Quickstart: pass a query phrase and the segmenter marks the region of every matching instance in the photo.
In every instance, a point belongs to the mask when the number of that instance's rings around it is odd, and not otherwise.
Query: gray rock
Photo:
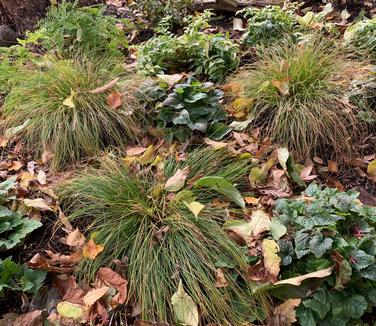
[[[17,44],[17,38],[18,36],[16,32],[15,32],[9,27],[5,25],[0,25],[0,46],[3,47],[7,47],[12,45]]]

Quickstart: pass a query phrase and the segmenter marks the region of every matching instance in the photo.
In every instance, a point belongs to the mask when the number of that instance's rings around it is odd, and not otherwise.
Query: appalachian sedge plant
[[[62,186],[60,192],[61,200],[66,206],[71,218],[91,220],[92,224],[87,229],[92,232],[96,242],[104,245],[104,251],[93,261],[84,261],[81,266],[80,273],[83,277],[93,279],[96,270],[102,266],[111,266],[114,259],[128,260],[127,277],[129,281],[129,298],[131,304],[140,304],[141,310],[140,319],[164,321],[175,324],[171,299],[181,279],[185,290],[198,306],[202,319],[221,325],[229,324],[237,325],[252,318],[259,318],[259,311],[266,311],[264,297],[256,302],[245,279],[247,270],[246,253],[234,243],[221,227],[227,215],[242,215],[242,209],[232,204],[228,210],[212,202],[217,198],[236,201],[238,205],[243,206],[244,202],[237,189],[242,189],[246,182],[245,176],[250,164],[249,159],[237,159],[229,156],[226,152],[209,149],[199,149],[189,154],[185,161],[176,161],[175,157],[167,160],[162,171],[155,171],[148,167],[136,168],[136,166],[126,167],[123,161],[108,157],[104,159],[99,169],[90,169]],[[166,182],[178,172],[187,174],[186,180],[178,191],[166,191]],[[231,269],[222,268],[227,285],[222,287],[216,285],[216,274],[218,266],[235,266]]]
[[[7,128],[18,127],[24,138],[27,148],[41,154],[46,150],[53,153],[52,168],[60,169],[79,160],[93,156],[106,147],[112,145],[116,146],[124,144],[130,138],[134,139],[139,132],[136,115],[139,108],[132,98],[132,88],[128,87],[122,95],[115,95],[124,97],[123,104],[115,108],[111,108],[107,102],[109,95],[115,92],[120,92],[119,86],[116,85],[110,89],[98,92],[92,91],[107,84],[119,75],[112,61],[104,57],[100,59],[94,57],[89,60],[84,55],[71,60],[53,60],[47,63],[38,71],[21,70],[17,78],[17,82],[5,99],[3,109],[4,119],[2,127]],[[132,85],[129,81],[127,85]]]
[[[295,44],[288,40],[259,51],[259,61],[249,66],[244,75],[245,96],[254,100],[254,105],[250,111],[249,121],[254,125],[262,127],[263,132],[277,143],[288,147],[304,157],[323,150],[327,152],[327,147],[332,148],[334,152],[338,154],[347,152],[351,150],[351,141],[355,138],[357,127],[356,110],[348,103],[347,96],[349,85],[347,71],[355,66],[359,66],[359,63],[348,60],[337,47],[335,43],[329,40],[314,39]]]

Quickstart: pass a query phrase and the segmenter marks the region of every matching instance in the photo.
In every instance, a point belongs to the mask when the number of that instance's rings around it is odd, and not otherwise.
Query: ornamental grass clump
[[[114,260],[128,261],[127,276],[129,283],[129,304],[141,306],[140,319],[165,321],[176,324],[178,318],[173,313],[171,299],[181,280],[185,290],[199,308],[200,314],[207,322],[213,322],[219,325],[238,325],[246,320],[259,317],[255,311],[266,311],[262,298],[256,303],[245,278],[247,267],[245,252],[222,230],[221,226],[227,215],[236,216],[242,215],[242,210],[235,205],[244,206],[244,201],[237,189],[242,189],[246,183],[245,177],[250,163],[249,159],[232,158],[223,150],[199,149],[189,154],[185,161],[178,161],[174,158],[167,159],[162,170],[153,171],[149,168],[126,167],[123,161],[108,157],[103,160],[100,169],[91,169],[62,186],[60,197],[71,217],[75,219],[93,221],[88,230],[92,232],[96,242],[104,245],[104,251],[93,261],[84,261],[81,266],[80,273],[84,278],[93,278],[96,270],[102,266],[111,266]],[[222,205],[215,204],[214,199],[236,202],[227,209]],[[216,277],[219,266],[224,274],[225,281]]]
[[[100,88],[116,78],[118,74],[112,63],[105,58],[99,59],[94,58],[88,59],[81,56],[71,60],[55,60],[48,62],[39,71],[21,70],[18,75],[16,84],[6,97],[3,108],[4,121],[1,126],[6,129],[16,127],[19,132],[23,134],[27,149],[35,151],[39,154],[48,152],[53,154],[52,165],[53,169],[60,169],[79,160],[96,155],[107,146],[123,145],[130,138],[134,139],[139,131],[137,124],[137,103],[132,96],[133,89],[131,82],[127,83],[126,91],[121,94],[118,86]]]
[[[351,150],[351,144],[355,137],[357,122],[355,108],[350,105],[348,99],[349,84],[347,70],[357,68],[359,63],[348,60],[336,46],[334,42],[317,39],[312,39],[304,43],[281,42],[276,45],[260,51],[259,56],[260,60],[251,66],[244,73],[243,81],[246,97],[252,99],[254,104],[250,111],[249,120],[253,125],[260,126],[266,135],[279,144],[286,146],[305,157],[318,152],[322,153],[330,148],[334,153],[342,155]]]

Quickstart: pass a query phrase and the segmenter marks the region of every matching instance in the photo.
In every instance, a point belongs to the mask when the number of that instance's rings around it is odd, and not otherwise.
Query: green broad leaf
[[[275,240],[279,240],[281,237],[287,233],[287,229],[278,219],[274,218],[272,218],[271,221],[269,228],[270,228],[270,232],[273,237]]]
[[[292,263],[293,257],[295,252],[294,251],[293,245],[291,241],[284,239],[280,240],[278,240],[279,254],[281,258],[281,265],[286,266]]]
[[[216,176],[208,176],[202,178],[195,182],[194,187],[197,188],[208,188],[219,193],[223,195],[236,204],[242,208],[245,208],[245,202],[242,196],[235,186],[222,177]]]
[[[14,247],[23,241],[26,236],[34,230],[42,226],[42,223],[38,221],[22,217],[19,213],[14,213],[9,216],[4,216],[0,218],[0,250],[8,250]]]
[[[364,313],[368,306],[367,301],[362,295],[354,294],[356,295],[349,296],[342,292],[334,292],[332,296],[333,296],[332,309],[333,318],[344,319],[359,319]]]
[[[197,305],[193,300],[184,290],[182,282],[180,280],[177,292],[172,296],[171,301],[175,318],[177,323],[181,325],[192,326],[198,326],[199,320],[198,310]]]
[[[371,255],[369,255],[365,252],[362,250],[352,250],[350,253],[350,261],[355,269],[359,271],[368,267],[375,263],[375,257]]]
[[[373,281],[376,281],[376,264],[374,264],[370,266],[363,269],[359,272],[362,277]]]
[[[317,321],[312,310],[310,309],[305,307],[301,304],[296,310],[296,315],[299,321],[300,326],[301,325],[308,326],[315,326],[317,325]]]
[[[320,258],[328,251],[332,248],[333,240],[330,238],[324,238],[322,233],[317,233],[309,242],[310,249],[314,255],[318,258]]]
[[[331,308],[331,300],[329,292],[327,292],[323,289],[318,289],[313,295],[311,299],[308,299],[303,301],[303,305],[307,308],[312,310],[313,311],[318,315],[320,319],[324,319],[326,315],[327,315]]]
[[[299,260],[301,258],[310,252],[310,244],[309,246],[310,238],[310,234],[306,232],[302,231],[298,231],[296,234],[295,241],[295,252]]]
[[[22,291],[36,294],[41,287],[46,277],[47,273],[46,271],[38,270],[34,270],[26,268],[23,275],[20,280]]]
[[[210,125],[207,131],[208,137],[213,140],[219,140],[223,139],[226,135],[230,133],[232,130],[230,127],[223,123],[218,122]]]

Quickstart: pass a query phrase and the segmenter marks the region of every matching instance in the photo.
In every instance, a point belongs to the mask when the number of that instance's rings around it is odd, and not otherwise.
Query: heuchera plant
[[[333,266],[333,274],[324,281],[318,290],[303,299],[297,310],[297,315],[301,325],[309,326],[320,325],[347,325],[352,319],[360,319],[364,313],[371,312],[376,305],[376,235],[375,231],[376,215],[376,208],[364,206],[358,199],[358,193],[352,191],[342,192],[329,188],[321,189],[315,184],[311,184],[298,199],[281,199],[276,202],[276,219],[284,225],[288,230],[286,235],[278,241],[280,252],[282,268],[282,278],[287,278],[312,272],[325,268]]]

